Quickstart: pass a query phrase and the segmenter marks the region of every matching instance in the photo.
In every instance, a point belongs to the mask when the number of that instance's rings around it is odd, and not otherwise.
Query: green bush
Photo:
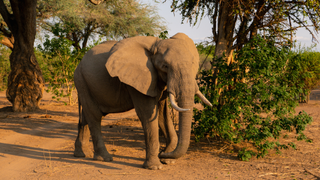
[[[0,91],[6,90],[7,86],[7,82],[10,71],[10,62],[9,57],[11,53],[11,50],[4,46],[0,45]]]
[[[311,90],[319,86],[320,76],[320,53],[312,50],[313,49],[312,47],[304,48],[299,47],[299,48],[295,53],[297,57],[298,55],[302,62],[301,67],[302,68],[301,73],[309,72],[310,76],[303,78],[304,84],[305,84],[304,88],[308,89],[308,92],[305,94],[303,94],[306,99],[307,103],[309,99],[310,90]]]
[[[287,47],[276,47],[273,42],[267,42],[263,39],[259,37],[252,41],[235,54],[235,62],[229,65],[221,57],[217,62],[216,66],[219,71],[216,86],[212,70],[204,71],[201,72],[201,78],[199,86],[201,91],[213,104],[212,108],[207,106],[202,110],[194,109],[194,115],[193,132],[197,140],[207,136],[214,137],[218,137],[232,144],[244,142],[252,143],[255,150],[249,150],[243,149],[239,151],[238,157],[243,160],[247,160],[253,156],[263,157],[267,154],[269,149],[276,149],[278,153],[282,148],[295,147],[294,143],[282,144],[278,141],[281,134],[286,131],[290,132],[293,131],[298,134],[297,140],[307,139],[303,132],[307,124],[312,123],[312,118],[304,112],[294,115],[294,109],[298,104],[297,100],[300,93],[304,93],[307,89],[304,89],[304,79],[311,77],[310,73],[303,71],[303,62],[301,56],[291,52]]]
[[[214,58],[215,46],[211,45],[207,42],[204,43],[202,43],[196,44],[196,45],[199,55],[200,62],[199,66],[199,70],[209,70],[211,67],[210,59]]]
[[[55,38],[49,39],[49,36],[47,36],[43,46],[38,46],[39,51],[40,51],[39,55],[42,54],[42,58],[38,58],[43,60],[40,66],[41,67],[44,78],[47,85],[45,91],[54,93],[53,99],[61,100],[61,97],[68,97],[68,102],[62,101],[66,104],[73,105],[76,100],[72,96],[73,93],[75,93],[75,87],[73,79],[75,69],[82,58],[85,52],[81,50],[75,50],[72,46],[72,42],[66,39],[62,38]]]

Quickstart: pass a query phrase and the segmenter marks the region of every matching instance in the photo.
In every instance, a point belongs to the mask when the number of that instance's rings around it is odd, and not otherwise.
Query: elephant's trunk
[[[184,155],[187,151],[190,143],[191,125],[191,124],[193,113],[192,108],[193,110],[194,98],[194,92],[190,90],[187,94],[183,94],[178,98],[178,102],[179,106],[185,109],[191,109],[183,112],[179,112],[179,132],[178,143],[176,148],[174,151],[167,153],[162,153],[160,154],[160,158],[171,158],[175,159],[180,157]]]

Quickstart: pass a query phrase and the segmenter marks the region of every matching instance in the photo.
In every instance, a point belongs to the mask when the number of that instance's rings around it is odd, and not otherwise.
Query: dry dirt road
[[[310,104],[301,104],[296,110],[297,112],[304,110],[313,117],[314,122],[306,129],[305,133],[314,143],[296,142],[298,150],[283,150],[281,156],[272,151],[266,158],[262,159],[253,158],[248,162],[239,161],[232,146],[213,141],[209,145],[208,141],[197,143],[192,142],[187,154],[181,158],[174,165],[165,165],[163,170],[154,171],[143,169],[142,166],[145,156],[143,131],[134,111],[120,114],[115,114],[104,117],[103,126],[103,133],[108,151],[114,155],[114,162],[104,162],[94,161],[90,158],[73,158],[73,144],[76,137],[78,116],[77,111],[77,106],[65,106],[61,103],[51,100],[50,94],[45,94],[40,110],[32,113],[11,113],[10,103],[6,100],[4,92],[0,92],[0,180],[15,179],[115,179],[184,179],[188,180],[203,179],[320,179],[320,89],[312,92]],[[289,139],[281,139],[282,142]],[[292,139],[293,135],[288,138]]]

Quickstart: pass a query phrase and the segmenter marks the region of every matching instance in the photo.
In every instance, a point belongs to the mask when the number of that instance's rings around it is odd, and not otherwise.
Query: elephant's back
[[[81,74],[83,78],[84,78],[88,81],[100,82],[104,80],[108,77],[106,77],[108,73],[105,67],[105,63],[106,63],[109,56],[109,52],[113,46],[118,41],[106,41],[94,47],[87,52],[82,59],[78,66],[76,70],[75,77],[76,80],[77,76]]]
[[[89,50],[88,53],[92,53],[92,55],[103,55],[103,56],[107,54],[105,53],[109,53],[111,49],[118,41],[113,41],[114,40],[110,41],[105,41]]]
[[[80,63],[76,71],[78,71],[78,76],[82,76],[78,79],[81,79],[81,83],[86,85],[91,95],[100,106],[104,112],[111,110],[113,106],[117,106],[117,104],[122,103],[122,97],[126,97],[128,94],[125,88],[123,88],[124,84],[120,82],[118,78],[111,77],[105,67],[105,62],[106,64],[109,54],[110,50],[117,41],[107,41],[103,43],[96,46],[87,52]],[[77,77],[75,72],[75,81]],[[106,109],[102,107],[107,107]]]

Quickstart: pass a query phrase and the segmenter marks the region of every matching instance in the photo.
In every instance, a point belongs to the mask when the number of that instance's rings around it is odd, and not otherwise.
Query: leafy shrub
[[[304,48],[299,47],[299,49],[295,52],[294,53],[300,58],[301,62],[304,62],[301,65],[301,70],[302,68],[301,74],[307,72],[311,75],[310,76],[302,78],[304,82],[305,85],[304,88],[308,89],[308,93],[303,95],[305,96],[307,103],[309,99],[310,90],[311,90],[319,86],[320,76],[320,53],[312,50],[312,47]]]
[[[212,59],[214,55],[215,50],[215,46],[214,45],[210,45],[208,42],[205,42],[197,44],[196,45],[200,58],[200,65],[199,70],[209,70],[211,68],[210,59]]]
[[[214,137],[217,136],[232,144],[244,142],[251,142],[255,148],[255,151],[243,149],[239,151],[238,157],[243,160],[247,160],[254,156],[263,157],[267,154],[269,149],[276,149],[278,153],[282,148],[295,147],[294,143],[282,144],[278,141],[281,134],[286,131],[290,132],[293,131],[298,134],[297,140],[307,139],[303,132],[307,124],[311,123],[312,118],[304,112],[294,115],[294,109],[298,105],[297,100],[299,93],[304,93],[304,78],[310,77],[310,73],[302,71],[303,62],[300,56],[291,52],[285,47],[276,47],[273,42],[267,42],[259,37],[252,41],[235,54],[235,63],[228,65],[223,58],[218,59],[216,66],[219,71],[216,86],[212,70],[202,71],[201,78],[199,86],[202,93],[206,95],[213,104],[212,108],[207,106],[202,110],[194,109],[194,116],[193,131],[197,141],[206,136]]]
[[[56,37],[50,39],[48,35],[45,36],[45,41],[42,46],[38,46],[39,51],[36,55],[42,55],[40,66],[43,72],[44,79],[48,84],[46,88],[46,92],[51,92],[55,95],[51,98],[55,99],[60,100],[61,97],[68,97],[68,102],[63,103],[72,105],[76,100],[72,96],[73,93],[75,93],[75,87],[73,78],[75,69],[81,60],[85,53],[89,47],[84,49],[76,49],[72,46],[73,42],[65,38],[70,32],[70,29],[65,29],[61,28],[59,24],[54,24],[56,25],[52,27],[52,31]]]
[[[12,51],[4,46],[0,45],[0,91],[2,91],[6,89],[7,87],[7,82],[10,71],[10,62],[9,57]]]
[[[66,39],[62,38],[55,38],[49,39],[49,36],[46,36],[46,40],[42,46],[44,47],[38,46],[38,48],[42,54],[44,61],[41,66],[43,74],[45,80],[48,84],[46,88],[46,92],[51,92],[55,95],[51,98],[55,99],[60,100],[61,97],[68,97],[68,102],[63,102],[66,104],[70,104],[70,105],[74,104],[76,100],[71,96],[75,91],[75,87],[73,79],[75,69],[82,58],[84,54],[84,51],[72,49],[72,42]]]

